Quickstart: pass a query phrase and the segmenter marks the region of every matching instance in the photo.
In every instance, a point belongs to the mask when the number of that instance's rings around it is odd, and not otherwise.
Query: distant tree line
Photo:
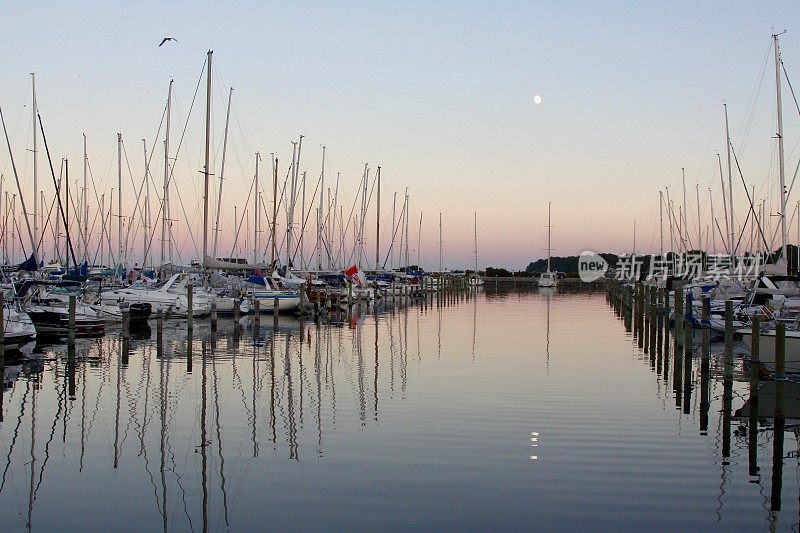
[[[534,273],[526,271],[509,271],[508,269],[500,267],[487,267],[481,276],[486,277],[532,277]]]
[[[551,271],[564,272],[569,277],[577,277],[579,256],[551,257]],[[800,249],[795,245],[787,244],[787,261],[790,274],[800,275]],[[525,272],[536,274],[545,272],[547,268],[547,258],[529,263]],[[707,269],[712,262],[712,254],[706,251],[692,250],[686,253],[692,255],[700,255],[702,268]],[[612,269],[617,266],[619,255],[611,253],[599,253]],[[649,272],[651,255],[647,254],[636,254],[641,262],[641,271],[645,273]],[[764,260],[769,263],[775,262],[780,256],[780,248],[767,255]],[[669,252],[665,254],[667,260],[672,260],[673,254]],[[725,250],[719,250],[717,255],[723,255]],[[748,252],[743,255],[750,255]]]
[[[573,276],[577,277],[579,256],[557,256],[551,258],[551,271],[558,272],[564,272],[569,276]],[[541,273],[547,271],[547,258],[532,262],[526,267],[526,271],[532,273]],[[612,269],[617,263],[618,255],[611,253],[600,253],[599,255],[604,258]]]

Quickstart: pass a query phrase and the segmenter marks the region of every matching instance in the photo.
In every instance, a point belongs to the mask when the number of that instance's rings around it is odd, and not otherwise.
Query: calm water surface
[[[3,530],[169,530],[174,531],[284,529],[522,529],[797,530],[800,485],[796,434],[790,420],[783,436],[784,460],[772,461],[775,434],[766,418],[749,455],[748,434],[737,417],[725,425],[721,360],[712,355],[707,410],[700,398],[701,363],[694,358],[687,374],[673,352],[651,356],[643,351],[601,293],[498,292],[489,288],[476,297],[449,304],[364,310],[329,325],[265,317],[258,329],[244,319],[238,336],[231,321],[221,321],[217,333],[198,323],[189,341],[184,322],[166,323],[160,348],[156,331],[132,336],[126,351],[118,331],[98,340],[78,340],[76,364],[70,366],[64,346],[40,346],[27,362],[6,365],[0,427],[0,520]],[[747,400],[749,388],[737,362],[732,403],[734,412]]]

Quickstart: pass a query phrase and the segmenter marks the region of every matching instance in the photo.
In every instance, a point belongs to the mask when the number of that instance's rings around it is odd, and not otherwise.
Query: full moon
[[[542,102],[542,97],[539,95],[535,95],[533,98],[533,100],[534,104],[538,105],[539,104]]]

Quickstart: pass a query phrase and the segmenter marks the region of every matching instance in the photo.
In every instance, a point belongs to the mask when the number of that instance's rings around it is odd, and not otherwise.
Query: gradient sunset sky
[[[225,256],[233,240],[233,205],[242,210],[253,175],[254,152],[261,151],[263,180],[269,179],[269,153],[279,155],[282,179],[291,157],[291,141],[304,134],[302,168],[309,177],[309,197],[320,171],[321,145],[327,146],[327,180],[341,172],[346,215],[352,204],[365,162],[383,167],[382,218],[388,227],[393,192],[411,188],[411,256],[415,258],[419,212],[423,212],[421,263],[428,268],[438,268],[438,216],[442,212],[445,268],[469,267],[473,261],[473,212],[478,211],[479,266],[523,267],[544,254],[548,200],[553,202],[553,255],[579,254],[582,250],[631,251],[636,219],[638,252],[658,251],[658,191],[668,187],[680,205],[681,166],[686,169],[690,235],[697,235],[696,182],[700,192],[700,228],[710,224],[709,190],[722,226],[720,181],[715,152],[725,148],[722,102],[728,103],[732,139],[747,183],[777,212],[774,71],[770,34],[787,29],[780,42],[789,80],[800,90],[800,2],[785,2],[373,2],[168,2],[19,2],[4,4],[0,27],[3,42],[0,99],[26,196],[30,194],[31,157],[30,72],[35,72],[39,104],[56,168],[61,157],[70,159],[70,181],[81,180],[82,133],[87,133],[92,174],[101,189],[116,187],[116,133],[121,130],[134,182],[139,185],[144,169],[141,138],[158,146],[151,171],[160,184],[164,158],[160,139],[155,139],[171,78],[175,80],[172,146],[176,148],[208,50],[214,50],[214,169],[219,168],[228,87],[235,87],[222,215]],[[204,91],[201,87],[176,166],[176,182],[198,245],[201,233]],[[799,111],[784,81],[784,109],[788,183],[798,162]],[[184,222],[178,231],[183,261],[198,258]],[[0,157],[4,191],[12,185],[11,165],[4,145]],[[41,149],[40,180],[49,199],[54,189]],[[366,249],[374,256],[374,199],[370,208]],[[738,213],[745,216],[745,191],[737,177],[734,194]],[[126,162],[123,195],[129,207],[133,189]],[[788,201],[792,210],[800,196],[794,190]],[[179,40],[158,47],[165,35]],[[264,196],[271,199],[271,183],[265,183]]]

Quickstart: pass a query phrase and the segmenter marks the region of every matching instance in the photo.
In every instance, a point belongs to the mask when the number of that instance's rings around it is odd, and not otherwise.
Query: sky
[[[186,121],[208,50],[213,50],[212,135],[212,198],[216,198],[228,89],[234,87],[221,213],[220,256],[229,254],[234,238],[234,207],[240,218],[253,180],[255,152],[261,152],[261,195],[271,201],[270,154],[278,156],[281,183],[292,156],[292,142],[304,135],[300,170],[306,172],[309,199],[320,175],[322,145],[326,145],[326,189],[341,172],[340,196],[346,219],[355,200],[365,163],[382,169],[381,255],[387,254],[394,191],[399,212],[406,186],[410,194],[409,255],[427,268],[439,268],[439,216],[441,212],[443,267],[455,268],[472,266],[476,211],[479,267],[500,266],[516,269],[546,255],[548,201],[552,203],[552,255],[571,255],[586,250],[621,252],[633,250],[635,220],[637,253],[660,250],[659,193],[668,187],[676,209],[682,206],[681,167],[685,168],[689,237],[697,241],[699,191],[700,234],[711,225],[711,203],[722,228],[722,191],[715,152],[725,153],[723,102],[728,104],[731,137],[746,182],[766,204],[766,214],[778,213],[774,68],[770,35],[781,30],[781,50],[789,81],[800,88],[800,26],[800,2],[385,2],[223,3],[179,2],[44,2],[6,3],[0,21],[0,98],[25,198],[32,199],[31,72],[35,72],[38,104],[57,176],[61,158],[68,158],[72,191],[81,188],[83,133],[98,198],[117,186],[117,131],[124,140],[123,212],[133,233],[125,248],[140,259],[144,241],[134,199],[145,171],[142,138],[153,153],[150,170],[154,186],[163,180],[163,129],[158,133],[170,80],[174,80],[171,146],[175,148],[186,133],[175,162],[174,184],[182,206],[173,206],[176,245],[182,262],[200,258],[205,91],[202,84]],[[798,162],[798,109],[784,80],[783,101],[788,183]],[[55,191],[40,138],[39,183],[49,205]],[[374,263],[376,202],[373,195],[367,215],[364,247]],[[734,206],[739,226],[748,206],[741,179],[734,174]],[[3,191],[17,194],[7,150],[0,150]],[[235,255],[252,255],[252,231],[243,223]],[[307,231],[308,255],[317,240],[313,230]],[[90,247],[96,250],[100,223],[95,223]],[[52,258],[52,238],[45,240],[45,260]],[[99,209],[91,184],[89,210]],[[792,210],[800,196],[793,190],[788,201]],[[160,203],[152,191],[151,208],[157,213]],[[278,231],[286,230],[285,214],[278,218]],[[779,218],[767,216],[772,234]],[[165,35],[178,39],[158,47]],[[159,229],[152,245],[158,251]]]

